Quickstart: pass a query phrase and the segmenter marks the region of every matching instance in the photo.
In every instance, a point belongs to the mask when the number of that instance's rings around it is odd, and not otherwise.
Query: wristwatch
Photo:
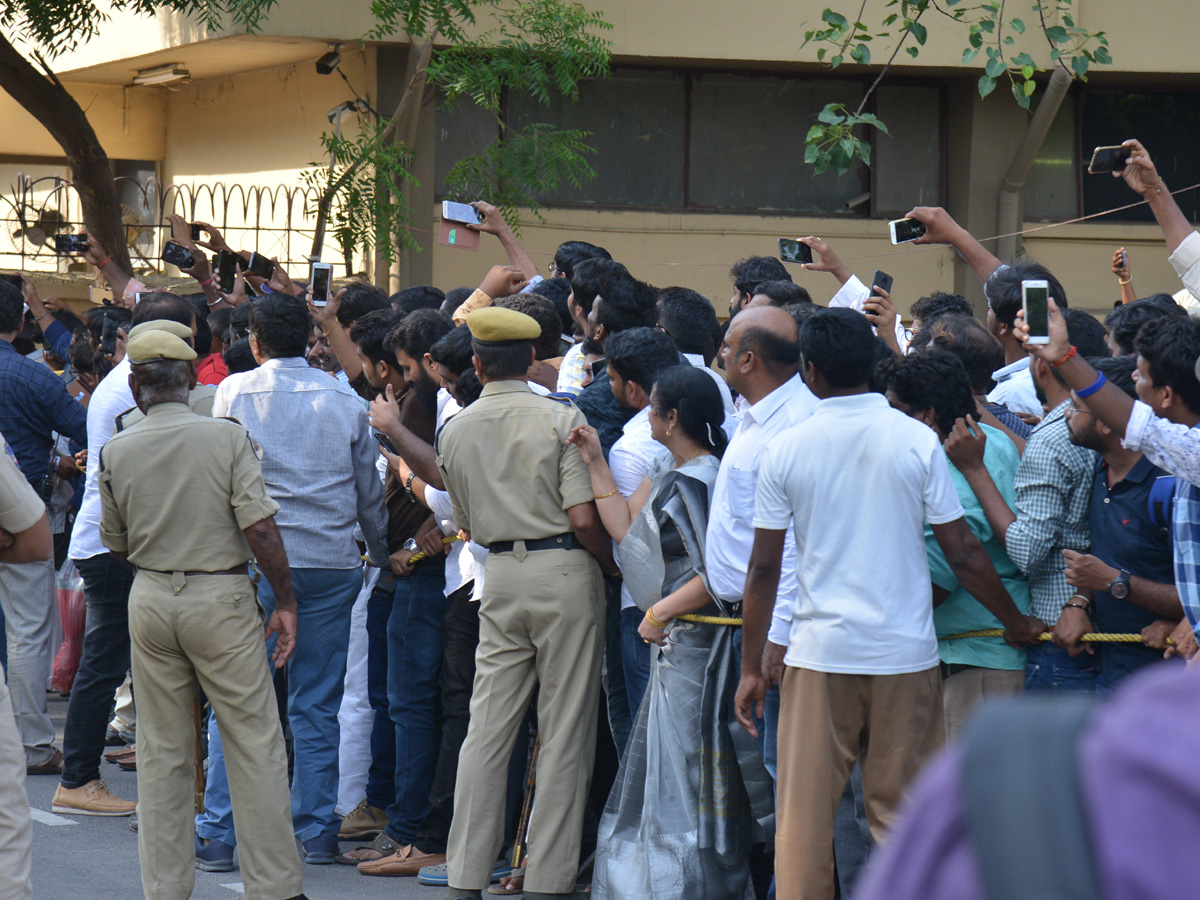
[[[419,546],[414,538],[409,538],[404,543],[402,549],[411,553],[415,553],[419,550]]]
[[[1108,591],[1113,598],[1121,600],[1126,599],[1129,595],[1131,588],[1131,573],[1122,569],[1116,578],[1109,584]]]

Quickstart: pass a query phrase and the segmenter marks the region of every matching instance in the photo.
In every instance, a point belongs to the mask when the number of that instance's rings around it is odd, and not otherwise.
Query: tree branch
[[[899,53],[911,31],[906,27],[904,33],[894,49],[891,55],[866,92],[854,114],[856,116],[861,115],[869,98],[879,84]],[[910,21],[917,22],[924,13],[928,7],[924,7],[918,11],[917,15]]]

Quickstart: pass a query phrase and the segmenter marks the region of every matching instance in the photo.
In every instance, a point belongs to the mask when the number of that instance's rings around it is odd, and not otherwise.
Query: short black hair
[[[754,290],[754,295],[765,295],[771,300],[770,305],[782,308],[794,303],[812,302],[809,292],[803,287],[791,281],[773,280],[760,283]]]
[[[573,321],[570,314],[568,301],[571,293],[571,283],[565,278],[559,277],[545,279],[537,284],[533,292],[551,301],[560,319],[561,324],[560,334],[571,334]]]
[[[996,386],[992,374],[1004,366],[1004,350],[999,341],[985,327],[972,317],[956,314],[943,314],[922,328],[913,338],[909,346],[909,353],[922,353],[929,349],[937,349],[953,353],[963,365],[975,394],[986,394]]]
[[[701,355],[708,361],[716,353],[712,337],[719,327],[718,317],[711,301],[701,293],[685,287],[673,286],[659,290],[657,305],[658,324],[674,341],[680,352]]]
[[[867,385],[876,359],[875,337],[872,327],[862,314],[851,308],[825,308],[806,322],[799,335],[799,347],[802,361],[815,367],[833,388],[852,388]]]
[[[560,349],[562,340],[561,321],[551,301],[535,293],[521,293],[503,298],[494,304],[498,307],[511,309],[533,318],[538,324],[541,330],[540,337],[533,342],[536,358],[540,360],[553,359],[562,356]]]
[[[648,395],[659,373],[666,369],[680,364],[679,352],[670,336],[657,328],[641,327],[624,330],[609,339],[605,348],[608,363],[622,380],[638,384]]]
[[[372,284],[361,282],[353,282],[346,287],[346,291],[339,304],[336,314],[336,319],[341,326],[347,327],[367,313],[375,310],[388,309],[388,299],[382,290]]]
[[[525,377],[531,362],[532,341],[507,342],[498,344],[484,344],[472,338],[472,349],[484,376],[491,380],[505,380]]]
[[[272,293],[256,299],[250,313],[249,325],[250,331],[257,341],[261,354],[269,358],[305,357],[309,338],[313,325],[308,309],[303,302],[286,294]]]
[[[440,308],[446,314],[451,315],[475,290],[469,287],[455,287],[447,292]]]
[[[6,333],[19,331],[22,327],[24,318],[24,299],[22,290],[6,280],[0,280],[0,332]]]
[[[452,319],[438,309],[418,309],[407,315],[394,314],[393,326],[384,339],[384,347],[394,355],[398,350],[402,350],[415,361],[420,362],[438,340],[455,328]]]
[[[752,326],[746,328],[742,333],[736,352],[738,356],[746,352],[753,352],[772,376],[776,378],[795,374],[799,365],[800,351],[798,342],[790,340],[767,328]]]
[[[973,317],[973,310],[970,303],[961,295],[937,291],[920,298],[911,305],[910,315],[913,320],[920,320],[923,328],[940,316],[949,314]]]
[[[1017,312],[1021,310],[1023,303],[1021,282],[1028,280],[1044,280],[1048,282],[1050,295],[1060,309],[1066,309],[1068,305],[1066,293],[1061,284],[1047,268],[1029,259],[1019,259],[998,268],[991,274],[984,286],[984,291],[989,307],[995,314],[998,322],[1011,328],[1015,321]]]
[[[402,314],[406,314],[423,309],[440,310],[442,304],[447,296],[439,289],[431,285],[417,285],[399,290],[391,296],[390,303],[393,309]]]
[[[608,337],[630,328],[655,325],[657,320],[657,293],[654,288],[626,273],[616,273],[607,278],[597,299],[603,301],[598,312],[598,321],[604,327]]]
[[[256,298],[238,306],[231,311],[229,327],[229,341],[231,345],[249,334],[250,324],[250,315],[257,302]]]
[[[774,281],[792,282],[791,276],[780,260],[774,257],[753,256],[736,261],[729,272],[736,290],[743,294],[753,296],[759,286],[765,282]]]
[[[1155,387],[1169,387],[1179,395],[1190,412],[1200,415],[1200,383],[1195,376],[1195,364],[1200,355],[1200,322],[1169,316],[1153,320],[1143,325],[1136,340],[1136,352],[1146,360],[1148,372]]]
[[[806,303],[797,303],[789,304],[782,309],[790,316],[791,316],[796,323],[798,331],[803,328],[804,324],[821,310],[826,308],[812,302]]]
[[[455,387],[455,397],[461,407],[465,408],[480,398],[483,386],[479,380],[475,370],[473,367],[461,372]]]
[[[1076,347],[1078,355],[1084,358],[1111,356],[1110,349],[1106,343],[1104,327],[1094,316],[1077,309],[1062,310],[1063,317],[1067,326],[1070,343]]]
[[[70,343],[68,351],[69,361],[73,369],[80,374],[96,374],[96,366],[95,353],[89,340],[85,338],[86,332],[80,331]]]
[[[654,410],[657,415],[664,417],[672,411],[677,413],[679,427],[688,437],[711,450],[720,459],[729,441],[723,429],[724,407],[720,391],[712,377],[696,367],[687,364],[670,366],[658,372],[653,388]]]
[[[224,307],[211,311],[206,320],[212,333],[214,345],[218,344],[223,342],[230,323],[232,310],[227,307]]]
[[[566,241],[559,245],[554,256],[555,267],[565,278],[571,279],[576,268],[584,261],[590,259],[597,259],[612,260],[611,254],[605,248],[582,241]]]
[[[401,316],[392,309],[381,309],[368,312],[361,316],[350,329],[349,337],[366,357],[376,364],[385,362],[394,369],[398,366],[394,352],[385,347],[385,341],[392,329],[400,323]]]
[[[193,346],[198,358],[205,357],[212,353],[213,341],[213,335],[206,316],[202,314],[197,314],[195,320],[196,332],[193,339]]]
[[[259,367],[248,341],[240,340],[230,345],[223,353],[223,358],[227,370],[227,374],[231,375],[252,370]]]
[[[625,275],[629,274],[625,266],[610,259],[593,257],[580,261],[575,267],[570,279],[571,289],[576,303],[585,314],[590,313],[596,297],[601,293],[609,277],[620,274]]]
[[[939,430],[948,435],[958,419],[977,414],[976,402],[967,372],[958,356],[947,351],[935,348],[923,353],[892,357],[881,362],[877,370],[877,378],[885,392],[890,391],[913,412],[933,410]]]
[[[1130,355],[1117,357],[1108,356],[1088,359],[1089,364],[1100,373],[1104,375],[1107,381],[1115,385],[1133,399],[1137,400],[1136,387],[1133,375],[1137,368],[1135,356]]]
[[[1156,298],[1164,295],[1154,295],[1154,297],[1137,300],[1115,308],[1106,316],[1104,324],[1113,340],[1119,348],[1121,355],[1133,355],[1136,337],[1142,326],[1148,321],[1170,315],[1187,318],[1187,311],[1168,296],[1169,306]]]
[[[441,337],[431,348],[429,352],[431,357],[440,367],[444,367],[458,376],[472,367],[472,348],[469,327],[463,323]]]
[[[197,318],[195,310],[191,303],[171,292],[158,291],[150,293],[143,293],[141,301],[137,304],[132,313],[131,324],[135,326],[148,321],[162,320],[171,321],[191,327]]]

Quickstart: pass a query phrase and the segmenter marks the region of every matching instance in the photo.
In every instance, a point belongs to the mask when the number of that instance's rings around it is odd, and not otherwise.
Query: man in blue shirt
[[[1079,644],[1078,637],[1094,630],[1103,633],[1139,633],[1161,620],[1168,620],[1167,634],[1184,615],[1174,581],[1172,539],[1164,518],[1155,517],[1149,495],[1160,477],[1172,478],[1137,450],[1123,449],[1117,435],[1074,399],[1065,411],[1072,443],[1098,452],[1089,516],[1091,540],[1090,555],[1064,550],[1068,583],[1093,597],[1090,619],[1085,598],[1072,598],[1073,627],[1064,631],[1067,649],[1073,657],[1085,649],[1098,655],[1102,689],[1112,689],[1126,674],[1162,658],[1160,651],[1143,644],[1106,643],[1098,647]],[[1092,364],[1110,382],[1136,398],[1133,374],[1137,365],[1132,357],[1093,360]]]
[[[28,771],[32,774],[55,774],[61,770],[62,755],[52,744],[55,731],[47,712],[46,691],[52,658],[51,635],[54,612],[54,567],[52,559],[18,564],[0,563],[0,607],[4,615],[9,649],[7,675],[26,756]],[[54,431],[86,446],[86,411],[72,398],[61,380],[46,366],[18,354],[12,343],[22,326],[24,303],[21,290],[9,282],[0,281],[0,430],[16,458],[21,472],[40,496],[47,482]]]

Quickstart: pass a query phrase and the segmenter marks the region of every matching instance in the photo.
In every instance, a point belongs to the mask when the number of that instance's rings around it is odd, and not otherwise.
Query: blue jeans
[[[639,709],[646,692],[650,678],[653,645],[648,644],[638,633],[638,628],[644,618],[644,613],[635,606],[621,610],[620,620],[620,647],[626,697],[629,706],[631,721],[636,722]]]
[[[369,704],[375,715],[370,738],[371,758],[365,792],[367,803],[376,809],[385,810],[395,801],[395,729],[390,716],[388,696],[388,644],[387,625],[392,609],[396,578],[388,571],[384,571],[367,601],[367,636],[368,650],[367,675]]]
[[[390,717],[395,729],[395,800],[387,809],[388,825],[385,832],[400,846],[416,842],[423,821],[430,810],[430,793],[436,767],[441,736],[438,705],[438,680],[441,668],[444,642],[443,620],[446,606],[444,560],[439,556],[418,564],[412,575],[397,577],[391,613],[387,627],[388,678],[387,687]]]
[[[1072,659],[1066,650],[1054,644],[1047,643],[1028,648],[1025,670],[1025,691],[1095,692],[1098,681],[1098,667],[1093,656],[1085,652]]]
[[[622,581],[620,577],[605,576],[606,613],[605,636],[606,701],[610,728],[618,760],[623,753],[632,730],[633,721],[629,713],[630,706],[627,696],[622,655],[621,629],[620,588]]]
[[[765,766],[773,781],[777,780],[777,743],[780,708],[780,697],[779,686],[767,689],[764,704],[763,720],[759,728],[759,747],[762,754]],[[776,888],[774,877],[772,877],[766,900],[775,900]]]
[[[288,664],[288,716],[293,738],[294,766],[292,789],[292,813],[294,834],[302,843],[325,834],[337,834],[342,820],[333,812],[337,800],[339,729],[337,715],[343,693],[352,606],[362,587],[362,569],[292,568],[291,573],[298,604],[297,646]],[[218,839],[233,846],[237,843],[218,723],[210,717],[208,782],[205,797],[206,811],[196,817],[196,834],[205,840]],[[274,612],[277,597],[264,577],[258,584],[258,599],[269,617]],[[274,637],[268,644],[268,658],[273,648]]]

